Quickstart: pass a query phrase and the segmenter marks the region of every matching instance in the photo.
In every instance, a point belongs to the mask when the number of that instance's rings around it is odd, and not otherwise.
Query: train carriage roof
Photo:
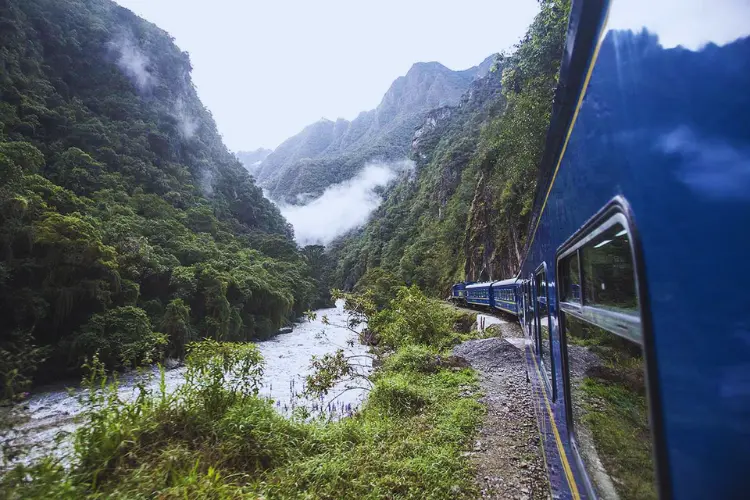
[[[492,283],[493,287],[496,286],[509,286],[513,285],[513,286],[517,284],[517,278],[512,278],[503,280],[499,281],[496,281]]]
[[[467,289],[474,288],[485,288],[489,287],[492,283],[493,282],[482,282],[480,283],[475,283],[466,286]]]

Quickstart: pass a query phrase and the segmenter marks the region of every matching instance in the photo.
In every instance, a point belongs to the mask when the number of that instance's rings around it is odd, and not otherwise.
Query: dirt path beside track
[[[465,342],[454,349],[454,355],[462,357],[478,372],[484,396],[479,400],[487,406],[487,413],[473,449],[467,453],[477,468],[477,482],[481,492],[481,498],[494,499],[515,499],[522,500],[550,498],[548,481],[535,418],[530,384],[527,380],[523,348],[525,339],[519,325],[510,321],[499,322],[500,337],[496,337]]]

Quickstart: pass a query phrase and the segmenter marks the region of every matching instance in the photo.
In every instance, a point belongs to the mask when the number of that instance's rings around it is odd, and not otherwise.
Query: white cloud
[[[659,35],[659,41],[664,48],[672,48],[678,45],[691,50],[699,50],[708,43],[723,45],[739,38],[750,35],[747,20],[750,15],[750,3],[746,0],[729,0],[722,2],[720,6],[706,0],[668,0],[657,2],[650,0],[613,1],[607,24],[608,29],[628,29],[638,32],[645,28],[650,32]]]
[[[178,128],[184,139],[191,139],[198,129],[199,125],[198,121],[192,117],[182,97],[178,97],[174,107],[173,113],[178,122]]]
[[[337,237],[364,224],[370,215],[382,202],[382,198],[376,191],[396,179],[399,174],[414,169],[414,163],[408,160],[390,163],[369,163],[356,177],[342,183],[329,186],[321,196],[304,205],[294,205],[278,204],[283,216],[293,225],[297,242],[301,245],[318,244],[327,244]]]
[[[665,153],[680,156],[678,173],[679,178],[695,192],[708,197],[725,200],[729,199],[746,200],[750,197],[750,150],[738,148],[719,138],[708,139],[700,137],[687,127],[679,127],[658,139],[657,149]]]
[[[117,37],[110,42],[109,46],[117,52],[118,58],[116,62],[121,71],[127,76],[140,92],[145,92],[149,90],[157,83],[157,79],[148,69],[150,62],[149,57],[140,50],[131,34],[127,33],[120,33]]]

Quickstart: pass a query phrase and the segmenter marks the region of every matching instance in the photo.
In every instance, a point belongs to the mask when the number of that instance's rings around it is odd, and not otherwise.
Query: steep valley
[[[525,36],[512,53],[499,57],[488,74],[472,82],[457,105],[439,107],[429,112],[419,126],[412,130],[409,154],[416,164],[416,175],[403,180],[388,191],[383,202],[364,227],[334,242],[329,248],[335,265],[334,285],[347,289],[354,288],[361,279],[369,281],[368,273],[387,273],[396,280],[417,285],[435,295],[444,296],[452,283],[465,280],[501,279],[515,275],[526,241],[527,229],[547,127],[550,119],[567,18],[567,2],[549,2],[541,3],[541,9]]]
[[[417,63],[388,89],[378,107],[352,120],[316,121],[276,148],[230,153],[193,83],[191,60],[168,33],[110,0],[0,0],[0,493],[0,498],[474,498],[489,494],[520,493],[522,498],[547,498],[548,490],[521,358],[524,343],[510,327],[487,331],[475,312],[449,306],[442,299],[452,282],[505,278],[515,273],[523,252],[545,136],[553,106],[570,1],[539,0],[539,12],[523,38],[510,52],[493,55],[468,70],[454,71],[437,62]],[[502,444],[507,450],[484,450],[476,437]],[[505,416],[504,398],[518,399],[510,422]],[[61,380],[83,380],[70,394],[60,388]],[[39,455],[19,459],[30,446],[38,446]],[[52,436],[61,422],[73,435]],[[44,395],[38,388],[57,383],[55,393]],[[502,397],[484,399],[482,391],[497,390]],[[507,472],[511,480],[502,486],[495,480]],[[491,471],[492,480],[478,478],[479,471]],[[515,467],[528,456],[532,468]],[[165,362],[179,367],[166,373]]]

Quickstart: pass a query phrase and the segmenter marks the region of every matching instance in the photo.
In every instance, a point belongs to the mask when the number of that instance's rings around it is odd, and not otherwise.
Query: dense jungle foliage
[[[399,280],[418,285],[434,294],[445,294],[452,283],[466,279],[476,280],[499,279],[514,275],[520,262],[535,191],[538,171],[550,118],[564,40],[569,8],[569,0],[540,0],[540,11],[513,53],[499,57],[493,70],[484,78],[474,82],[457,107],[440,108],[432,112],[414,136],[412,156],[417,165],[416,176],[391,188],[385,201],[362,230],[333,244],[331,250],[337,261],[335,283],[344,288],[352,288],[368,270],[379,267]]]
[[[66,468],[59,457],[49,457],[31,466],[18,466],[0,478],[0,497],[9,499],[190,498],[234,499],[239,498],[475,498],[478,493],[470,460],[465,452],[483,416],[483,407],[477,400],[478,384],[474,372],[449,355],[451,346],[469,337],[452,330],[458,314],[414,288],[401,288],[388,306],[377,312],[370,308],[365,318],[381,340],[380,348],[389,351],[380,368],[370,376],[370,397],[354,416],[337,421],[281,416],[269,401],[256,396],[262,360],[255,346],[206,340],[188,345],[186,383],[174,392],[141,390],[140,396],[130,402],[119,399],[116,389],[102,390],[101,364],[91,363],[89,406],[82,425],[75,435],[75,447]],[[362,297],[347,297],[350,304],[361,302]]]
[[[5,398],[27,388],[31,379],[47,380],[77,369],[83,360],[98,351],[108,367],[117,368],[158,359],[165,354],[180,356],[188,342],[202,338],[236,341],[268,336],[286,321],[327,296],[321,248],[297,249],[291,229],[274,205],[267,201],[239,161],[225,148],[210,113],[201,105],[190,79],[191,62],[166,33],[108,0],[0,0],[0,332],[0,374]]]

